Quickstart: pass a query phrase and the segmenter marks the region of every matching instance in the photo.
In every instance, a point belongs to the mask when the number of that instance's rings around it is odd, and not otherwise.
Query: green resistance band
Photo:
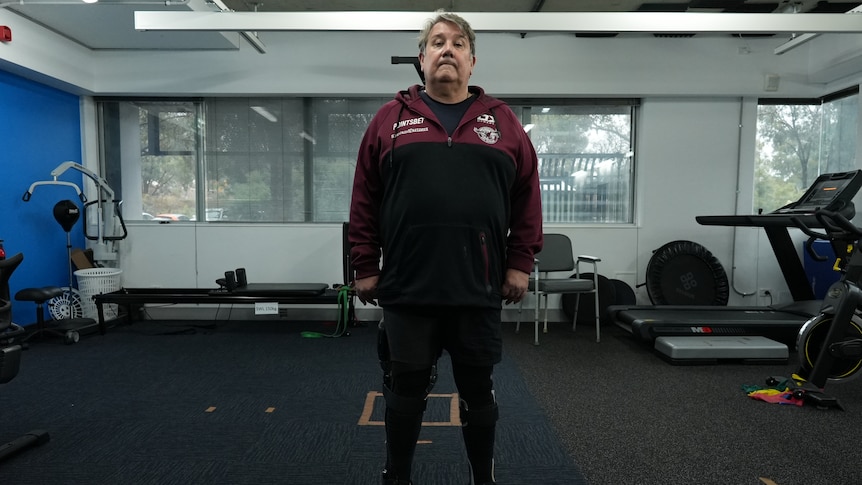
[[[335,338],[343,336],[346,332],[348,326],[349,310],[349,300],[351,292],[353,288],[347,285],[342,285],[338,291],[337,298],[339,313],[334,332],[331,334],[326,334],[318,332],[306,331],[301,332],[301,336],[305,338]]]

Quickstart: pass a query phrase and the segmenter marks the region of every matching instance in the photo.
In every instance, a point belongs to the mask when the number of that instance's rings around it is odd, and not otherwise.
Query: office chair
[[[528,289],[534,293],[536,299],[534,318],[534,344],[539,345],[539,313],[540,301],[543,300],[544,312],[544,323],[543,332],[547,334],[547,327],[548,295],[553,294],[577,294],[574,308],[572,329],[576,330],[578,311],[581,294],[594,294],[595,303],[596,342],[600,342],[600,316],[598,274],[597,264],[601,259],[593,256],[581,255],[574,259],[570,238],[562,234],[544,234],[544,243],[542,251],[536,255],[534,269],[531,276]],[[572,271],[576,273],[570,278],[552,278],[548,273],[567,271]],[[592,278],[581,278],[580,275],[586,273],[581,270],[581,264],[588,264],[592,266]],[[518,312],[518,320],[516,326],[516,333],[520,330],[521,311],[523,306],[522,299]]]
[[[12,380],[18,373],[20,365],[21,346],[14,343],[15,337],[24,333],[24,328],[12,322],[11,315],[12,304],[9,295],[9,287],[8,282],[11,275],[23,260],[23,254],[19,253],[11,257],[0,261],[0,385]],[[46,431],[41,430],[31,432],[5,444],[0,444],[0,462],[29,447],[43,444],[49,441],[50,437]]]

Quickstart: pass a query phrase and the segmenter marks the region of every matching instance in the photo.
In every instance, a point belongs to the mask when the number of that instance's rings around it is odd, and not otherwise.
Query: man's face
[[[436,24],[432,27],[424,53],[419,53],[419,59],[427,84],[442,83],[455,83],[467,86],[476,59],[471,53],[471,47],[468,39],[456,25],[443,21]]]

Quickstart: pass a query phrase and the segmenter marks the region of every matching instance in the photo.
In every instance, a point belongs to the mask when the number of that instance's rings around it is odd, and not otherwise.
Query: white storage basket
[[[95,295],[117,291],[121,289],[121,280],[122,270],[115,268],[88,268],[75,271],[74,274],[77,278],[78,288],[81,295],[81,301],[84,318],[98,319],[97,307],[92,297]],[[116,304],[104,304],[104,316],[106,320],[112,319],[117,317],[118,311]]]

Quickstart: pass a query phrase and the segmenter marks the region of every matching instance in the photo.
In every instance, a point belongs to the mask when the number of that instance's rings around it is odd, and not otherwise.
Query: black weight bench
[[[322,283],[249,283],[242,286],[238,286],[231,290],[224,289],[212,290],[209,294],[218,295],[223,295],[227,294],[240,296],[263,297],[277,297],[290,298],[319,297],[325,295],[329,285]]]
[[[322,283],[255,283],[229,290],[222,288],[218,289],[200,288],[124,288],[118,291],[92,296],[97,307],[99,329],[104,334],[106,327],[103,308],[105,304],[116,304],[125,308],[127,316],[131,314],[132,307],[152,303],[185,304],[249,304],[269,302],[297,305],[332,304],[339,304],[339,289]],[[353,299],[349,298],[349,327],[355,322]]]
[[[132,307],[152,303],[183,304],[234,304],[275,303],[289,305],[311,305],[322,304],[341,305],[340,292],[353,282],[354,271],[350,261],[350,248],[348,240],[349,223],[345,222],[342,226],[342,261],[344,286],[321,283],[248,283],[245,268],[225,272],[225,278],[217,280],[218,288],[123,288],[118,291],[94,295],[93,299],[97,308],[99,329],[103,335],[106,331],[106,324],[104,314],[104,304],[114,304],[124,307],[126,315],[132,315]],[[353,293],[351,289],[347,301],[347,326],[355,326],[356,322]]]

